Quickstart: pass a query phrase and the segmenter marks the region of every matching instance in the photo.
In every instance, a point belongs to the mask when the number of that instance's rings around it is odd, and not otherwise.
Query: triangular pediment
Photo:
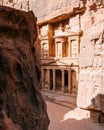
[[[54,66],[68,66],[72,65],[64,62],[63,62],[58,59],[59,60],[55,60],[51,62],[45,63],[47,64],[43,64],[41,65]]]

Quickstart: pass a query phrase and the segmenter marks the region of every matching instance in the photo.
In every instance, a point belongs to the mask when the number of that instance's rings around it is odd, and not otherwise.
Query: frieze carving
[[[70,26],[71,25],[65,25],[65,27],[59,26],[60,27],[56,30],[55,31],[54,37],[56,37],[60,36],[58,37],[62,36],[66,36],[73,35],[80,34],[81,31],[80,30],[78,31],[73,31]]]

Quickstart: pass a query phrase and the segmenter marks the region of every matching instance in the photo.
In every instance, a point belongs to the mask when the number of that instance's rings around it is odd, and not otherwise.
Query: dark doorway
[[[75,70],[71,70],[71,93],[77,93],[76,82],[77,82],[76,79],[76,71]]]
[[[53,71],[54,70],[50,69],[50,90],[53,90]]]
[[[56,91],[61,91],[62,87],[62,74],[61,70],[56,70]]]
[[[65,87],[64,92],[67,93],[68,91],[68,71],[66,69],[64,72],[64,85]]]

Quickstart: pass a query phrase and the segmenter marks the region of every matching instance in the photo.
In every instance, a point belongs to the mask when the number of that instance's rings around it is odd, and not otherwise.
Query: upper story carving
[[[80,48],[80,37],[81,33],[79,21],[79,15],[78,13],[75,17],[64,19],[60,21],[54,21],[56,22],[41,24],[43,25],[39,26],[39,36],[41,43],[41,57],[42,59],[46,59],[48,60],[53,58],[56,59],[68,59],[66,58],[74,59],[78,59]],[[76,21],[76,26],[75,24]]]

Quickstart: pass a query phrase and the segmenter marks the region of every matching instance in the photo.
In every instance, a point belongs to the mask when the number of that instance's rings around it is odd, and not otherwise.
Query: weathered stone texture
[[[81,0],[53,0],[55,1],[51,0],[45,0],[44,2],[42,1],[37,2],[36,4],[37,4],[36,8],[34,8],[34,12],[37,12],[36,14],[36,15],[38,18],[38,22],[42,22],[44,18],[44,21],[47,20],[54,18],[61,15],[68,14],[74,11],[77,11],[83,8],[84,6],[84,2]],[[37,7],[38,7],[38,11],[37,11]]]
[[[0,130],[24,130],[18,125],[13,123],[11,119],[7,117],[6,113],[4,112],[0,112]]]
[[[79,75],[80,75],[79,79],[78,94],[78,102],[77,102],[79,107],[90,109],[93,109],[104,112],[104,96],[103,98],[104,92],[104,41],[104,34],[103,36],[104,30],[104,0],[11,0],[13,1],[5,0],[1,0],[1,4],[24,10],[30,10],[32,9],[35,13],[37,17],[39,25],[43,23],[48,21],[50,23],[57,19],[57,21],[62,21],[64,17],[64,19],[68,19],[69,23],[68,24],[71,30],[72,31],[77,32],[81,32],[81,35],[79,40],[80,48],[80,59],[79,57],[80,65],[80,70]],[[40,29],[40,33],[42,30],[41,36],[46,36],[45,38],[47,37],[49,32],[48,33],[47,26],[49,25],[42,25],[44,26]],[[40,49],[37,43],[35,45]],[[38,48],[36,51],[38,52]],[[70,61],[66,61],[69,62],[70,64]]]
[[[41,0],[10,0],[12,1],[8,0],[0,0],[0,4],[3,5],[16,8],[19,9],[27,11],[29,10],[33,10],[33,11],[36,15],[37,18],[38,16],[38,22],[42,22],[48,20],[49,20],[58,16],[66,14],[72,14],[73,12],[77,12],[83,9],[85,10],[86,9],[91,11],[91,15],[92,13],[93,12],[96,16],[96,17],[97,22],[102,14],[103,18],[104,16],[102,13],[104,12],[99,9],[104,7],[104,0],[43,0],[45,1]],[[96,15],[98,11],[103,12],[98,14],[100,15]],[[86,20],[89,21],[90,20],[87,15],[86,19],[87,18]],[[94,12],[92,11],[95,11],[95,14]],[[88,22],[86,23],[89,24]],[[88,8],[85,8],[86,7]],[[97,10],[98,9],[100,10]],[[85,17],[84,18],[85,20]]]
[[[12,7],[18,9],[25,10],[23,11],[28,11],[30,8],[29,1],[32,1],[30,0],[0,0],[0,4],[4,6],[7,6]]]
[[[42,19],[47,20],[48,20],[56,17],[60,15],[64,15],[65,14],[70,13],[76,10],[77,11],[85,6],[84,3],[86,3],[82,0],[43,0],[45,1],[41,0],[37,1],[38,0],[15,0],[11,1],[7,0],[1,0],[1,4],[4,5],[12,7],[19,9],[26,10],[24,11],[31,10],[31,9],[35,12],[36,16],[37,18],[38,16],[38,22],[42,22],[44,20]]]
[[[13,129],[12,129],[12,125],[10,130],[14,130],[15,130],[14,126],[17,125],[21,127],[21,128],[15,129],[17,130],[23,129],[24,130],[47,130],[48,128],[49,120],[47,115],[46,106],[46,105],[38,89],[38,68],[36,59],[33,57],[36,57],[35,52],[34,43],[37,37],[36,24],[36,19],[31,11],[30,12],[18,11],[15,9],[8,8],[6,7],[0,6],[0,124],[2,120],[5,124],[5,128],[6,127],[6,123],[4,117],[8,120],[10,120],[7,118],[10,118],[13,125],[14,125]],[[4,114],[1,112],[4,111]],[[4,127],[3,130],[5,130]]]
[[[83,40],[81,48],[80,57],[80,75],[78,95],[78,106],[81,107],[91,109],[93,109],[104,112],[104,76],[104,40],[104,20],[103,20],[98,23],[94,25],[85,33],[84,34]]]
[[[95,110],[104,112],[104,1],[102,0],[100,1],[98,1],[92,2],[91,0],[89,4],[88,0],[86,5],[87,9],[85,13],[80,17],[81,19],[81,28],[83,31],[83,36],[81,39],[80,46],[80,58],[79,56],[80,66],[79,82],[78,91],[78,97],[77,102],[78,106],[86,109]],[[99,116],[95,119],[98,121]],[[99,113],[96,114],[100,115]],[[101,1],[102,4],[100,4]],[[93,113],[91,116],[93,115],[94,117]],[[99,4],[97,3],[99,2]],[[100,117],[102,118],[102,116]],[[104,119],[100,119],[102,120]]]

